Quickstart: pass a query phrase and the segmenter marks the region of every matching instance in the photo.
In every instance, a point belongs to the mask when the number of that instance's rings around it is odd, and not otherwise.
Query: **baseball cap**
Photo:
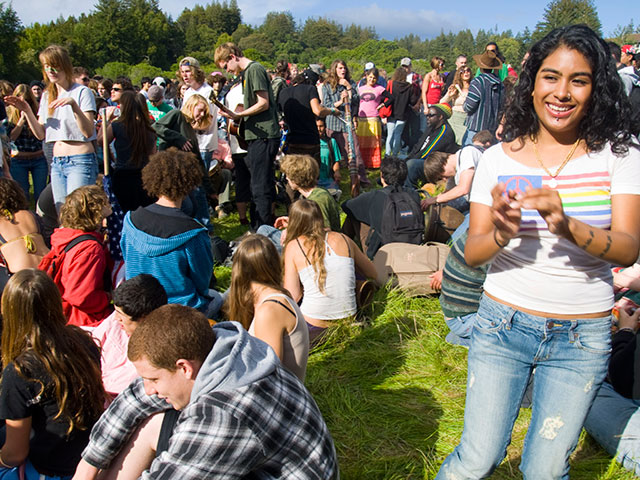
[[[184,65],[188,66],[192,66],[198,68],[200,68],[200,64],[199,64],[198,60],[193,57],[189,56],[188,56],[186,57],[185,57],[180,61],[179,66],[184,66]]]
[[[627,45],[623,45],[621,48],[621,52],[627,54],[633,54],[633,46],[628,44]]]
[[[411,63],[411,59],[409,57],[405,57],[401,59],[400,64],[402,66],[409,66],[413,63]]]
[[[154,78],[152,83],[161,87],[166,87],[166,81],[163,77],[159,76]]]
[[[367,62],[365,65],[364,69],[367,70],[369,70],[375,68],[375,64],[372,62]]]
[[[163,87],[162,87],[158,85],[152,85],[149,89],[147,93],[148,98],[150,102],[157,102],[163,99],[164,91]]]

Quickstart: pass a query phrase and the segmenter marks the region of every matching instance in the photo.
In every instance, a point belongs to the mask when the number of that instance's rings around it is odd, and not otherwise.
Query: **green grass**
[[[365,327],[354,326],[346,322],[335,327],[324,344],[312,352],[308,366],[306,384],[319,406],[332,434],[338,454],[342,478],[346,480],[374,479],[397,480],[434,478],[442,461],[456,446],[462,434],[465,399],[467,350],[444,342],[447,331],[437,298],[407,298],[400,290],[384,288],[376,293],[370,314],[371,322]],[[571,463],[571,479],[629,480],[637,477],[622,468],[587,435],[583,433]],[[512,441],[505,460],[492,477],[496,479],[517,479],[522,477],[518,469],[524,438],[530,417],[530,410],[522,409],[514,429]],[[235,238],[247,229],[237,229],[237,214],[216,222],[217,233],[227,239]],[[229,268],[219,267],[215,270],[221,287],[228,286]],[[343,183],[343,200],[348,198],[348,187]],[[375,171],[370,178],[378,177]]]

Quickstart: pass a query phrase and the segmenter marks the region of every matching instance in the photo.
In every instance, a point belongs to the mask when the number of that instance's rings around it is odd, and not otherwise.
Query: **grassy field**
[[[337,325],[326,343],[312,353],[309,360],[306,384],[316,400],[332,433],[338,453],[342,478],[347,480],[366,479],[433,479],[442,461],[455,447],[462,433],[465,397],[467,349],[447,344],[444,340],[448,330],[444,322],[437,298],[408,298],[398,289],[384,288],[377,292],[365,327],[346,324]],[[623,480],[637,478],[619,466],[584,432],[572,461],[571,479]],[[518,469],[523,442],[530,416],[530,409],[521,409],[507,457],[492,478],[501,479],[516,479],[522,477]],[[236,238],[247,230],[238,226],[237,214],[215,222],[217,234],[228,240]],[[218,267],[215,272],[221,287],[228,286],[230,269]]]

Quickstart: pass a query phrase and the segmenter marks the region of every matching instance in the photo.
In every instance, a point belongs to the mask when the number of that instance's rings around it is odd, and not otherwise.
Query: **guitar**
[[[210,99],[212,103],[229,116],[227,124],[227,130],[230,135],[234,135],[237,139],[240,147],[245,150],[247,149],[248,145],[244,137],[244,127],[243,118],[237,121],[232,118],[235,114],[244,110],[244,105],[238,105],[234,111],[231,110],[223,104],[216,98],[212,96]]]

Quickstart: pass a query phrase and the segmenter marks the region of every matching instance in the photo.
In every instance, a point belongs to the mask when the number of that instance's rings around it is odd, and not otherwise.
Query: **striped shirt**
[[[492,74],[483,73],[472,80],[470,84],[468,94],[463,107],[468,116],[465,120],[465,124],[469,130],[476,132],[483,130],[489,130],[494,131],[498,124],[498,118],[499,112],[502,102],[503,92],[504,88],[500,80],[496,75]]]
[[[537,211],[523,209],[519,232],[493,260],[484,285],[485,291],[497,298],[523,308],[551,313],[572,314],[592,313],[609,310],[613,305],[612,281],[609,263],[588,253],[570,241],[549,232],[547,224]],[[479,163],[474,179],[470,201],[490,206],[492,202],[491,190],[499,182],[503,182],[508,190],[525,191],[526,187],[555,189],[560,195],[566,214],[582,222],[605,230],[611,228],[611,198],[615,195],[629,194],[640,195],[640,150],[631,147],[627,155],[617,156],[611,152],[609,144],[602,151],[583,155],[569,161],[555,181],[541,168],[525,166],[508,156],[500,144],[487,150]],[[550,166],[552,159],[545,159]]]

